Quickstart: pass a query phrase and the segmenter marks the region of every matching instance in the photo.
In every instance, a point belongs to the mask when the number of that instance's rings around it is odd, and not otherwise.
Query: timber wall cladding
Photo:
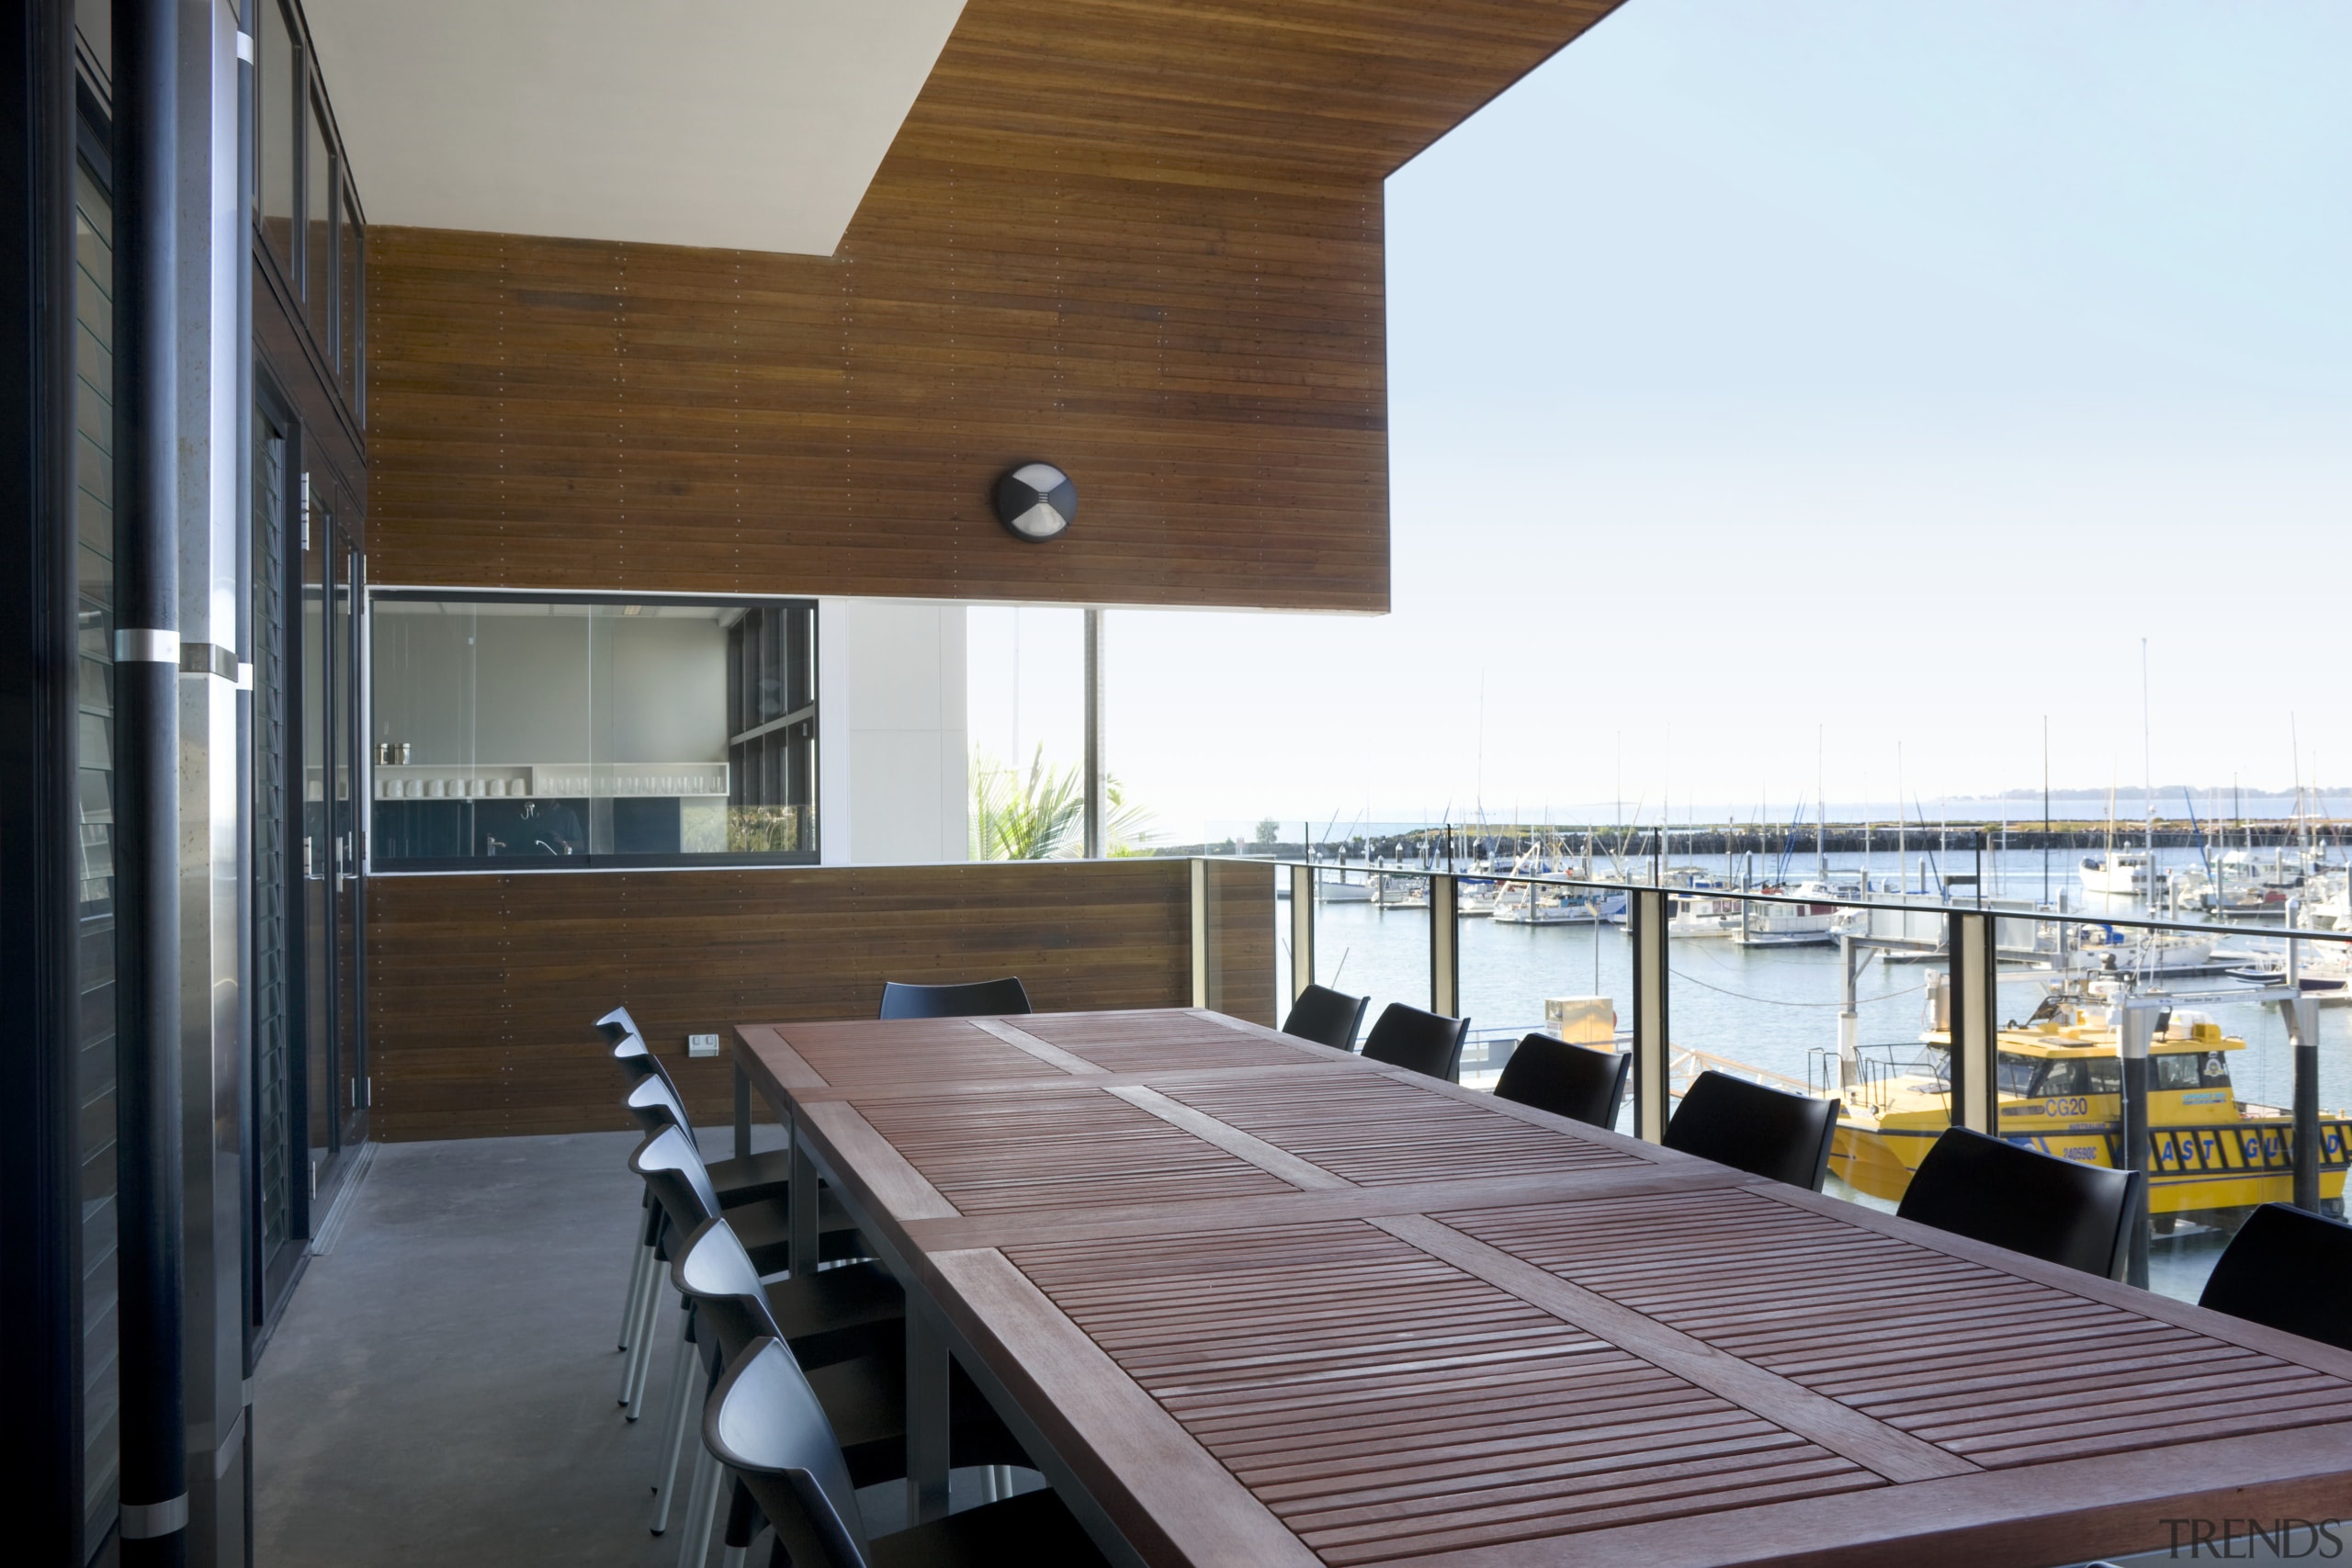
[[[1019,974],[1040,1010],[1190,1005],[1190,863],[1139,859],[1095,863],[1023,863],[941,866],[381,877],[369,883],[368,1012],[375,1135],[395,1140],[624,1129],[620,1079],[590,1024],[611,1006],[626,1003],[680,1083],[696,1117],[722,1125],[732,1107],[729,1060],[687,1060],[684,1037],[748,1021],[872,1017],[885,979],[938,982]],[[1265,885],[1261,943],[1238,943],[1223,957],[1237,995],[1272,997],[1271,879]]]
[[[971,0],[835,255],[828,258],[376,227],[368,236],[373,579],[388,583],[729,592],[808,592],[1385,611],[1388,596],[1382,179],[1604,13],[1614,0]],[[988,490],[1004,467],[1038,457],[1071,471],[1081,493],[1078,526],[1046,547],[1013,540],[992,519]]]

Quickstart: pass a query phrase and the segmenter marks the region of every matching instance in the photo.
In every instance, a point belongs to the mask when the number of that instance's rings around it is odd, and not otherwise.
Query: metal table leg
[[[908,1512],[910,1525],[944,1517],[949,1510],[949,1350],[936,1325],[910,1295],[906,1317]]]
[[[737,1158],[748,1158],[752,1153],[752,1086],[739,1054],[734,1059],[733,1073],[733,1113],[735,1145],[734,1154]]]
[[[791,1137],[791,1170],[788,1202],[791,1269],[797,1274],[815,1267],[820,1257],[819,1238],[819,1176],[813,1162],[807,1156],[805,1141],[788,1124],[787,1131]]]

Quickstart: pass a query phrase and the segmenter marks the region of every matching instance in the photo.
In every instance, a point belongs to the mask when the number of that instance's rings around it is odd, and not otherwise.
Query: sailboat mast
[[[2145,848],[2147,856],[2145,893],[2151,908],[2154,908],[2156,874],[2154,838],[2154,808],[2148,646],[2148,638],[2142,637],[2143,668],[2143,806],[2145,813]]]
[[[1907,858],[1907,821],[1904,808],[1905,777],[1902,742],[1898,741],[1898,784],[1896,803],[1897,849],[1897,864],[1902,894],[1907,897],[1910,891],[1910,879]]]
[[[1817,728],[1816,769],[1816,843],[1817,880],[1826,887],[1827,884],[1826,854],[1826,796],[1824,790],[1826,769],[1824,761],[1826,726]]]

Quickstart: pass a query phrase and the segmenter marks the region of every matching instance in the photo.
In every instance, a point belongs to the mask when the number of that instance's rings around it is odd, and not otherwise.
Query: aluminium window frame
[[[364,854],[360,863],[364,876],[474,874],[563,874],[630,870],[706,870],[773,867],[808,867],[821,864],[825,816],[822,802],[821,730],[818,726],[821,638],[817,630],[817,594],[753,594],[467,588],[370,584],[363,595],[360,639],[367,677],[358,711],[364,735],[372,735],[374,710],[374,608],[379,603],[517,604],[594,606],[786,607],[806,610],[811,617],[808,721],[812,730],[808,806],[816,822],[815,848],[790,852],[723,851],[695,853],[589,853],[561,857],[435,856],[382,860],[377,856],[374,740],[364,744],[362,761],[368,775],[361,799]]]

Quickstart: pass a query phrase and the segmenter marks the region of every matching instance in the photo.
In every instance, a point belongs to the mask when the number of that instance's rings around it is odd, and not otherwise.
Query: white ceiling
[[[964,0],[305,0],[305,9],[365,212],[370,222],[830,255],[959,16]]]

